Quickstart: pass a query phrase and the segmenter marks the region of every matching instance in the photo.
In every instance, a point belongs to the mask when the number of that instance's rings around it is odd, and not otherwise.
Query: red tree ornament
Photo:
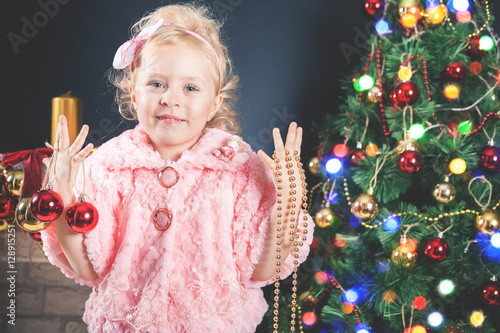
[[[418,99],[420,95],[419,90],[417,85],[411,82],[407,81],[399,85],[396,89],[396,96],[398,101],[404,105],[410,105],[415,103]]]
[[[365,152],[361,149],[355,149],[352,153],[350,157],[350,165],[353,166],[357,167],[361,166],[362,163],[366,156]]]
[[[15,211],[18,201],[18,197],[11,192],[9,191],[5,188],[4,187],[0,194],[0,219],[5,220],[10,220],[14,217]]]
[[[446,79],[450,80],[454,80],[458,81],[463,80],[467,72],[467,68],[465,64],[463,63],[457,62],[453,62],[453,63],[447,66],[445,70],[445,75]]]
[[[417,151],[411,150],[406,150],[401,155],[400,154],[397,162],[400,169],[405,172],[410,173],[416,172],[419,171],[422,165],[422,158],[421,154]]]
[[[421,296],[417,296],[413,301],[413,306],[418,310],[422,310],[426,307],[427,303],[426,299],[425,298]]]
[[[436,262],[441,262],[445,260],[449,254],[450,253],[450,249],[447,243],[441,238],[437,237],[430,240],[427,244],[424,252],[426,256]]]
[[[93,229],[97,225],[99,218],[98,212],[94,205],[88,202],[83,201],[79,201],[71,206],[68,210],[66,214],[66,220],[69,227],[74,231],[80,233],[86,233]]]
[[[50,222],[56,220],[62,213],[64,205],[62,199],[60,195],[54,191],[50,190],[41,190],[36,193],[32,197],[30,205],[33,216],[40,221],[45,222]]]
[[[496,171],[500,170],[500,150],[498,147],[491,145],[485,147],[481,150],[479,154],[480,158],[480,162],[479,163],[482,168],[486,170],[492,171]]]
[[[364,0],[363,7],[365,12],[368,16],[373,17],[377,15],[375,14],[380,14],[384,11],[385,1],[383,0]]]
[[[496,306],[500,304],[500,286],[496,280],[494,281],[489,281],[482,286],[482,295],[489,305],[493,305]]]
[[[406,104],[398,99],[397,89],[395,89],[390,92],[389,97],[390,102],[393,106],[402,107]]]

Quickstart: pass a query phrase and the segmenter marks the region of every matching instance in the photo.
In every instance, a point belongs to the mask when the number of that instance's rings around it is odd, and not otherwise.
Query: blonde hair
[[[169,5],[158,8],[145,16],[131,27],[131,39],[135,38],[142,30],[146,26],[155,22],[162,18],[172,24],[159,29],[146,41],[139,47],[130,66],[120,70],[111,69],[108,75],[109,80],[116,88],[115,99],[118,104],[120,114],[127,120],[137,120],[137,114],[133,107],[130,94],[130,88],[135,85],[137,78],[137,69],[140,69],[142,58],[146,49],[149,45],[156,46],[168,44],[189,43],[204,53],[213,65],[212,75],[216,89],[221,85],[222,104],[214,116],[205,126],[210,127],[215,127],[237,135],[241,130],[238,119],[238,114],[235,110],[239,85],[239,77],[235,74],[235,70],[229,57],[227,47],[221,42],[220,31],[222,24],[213,17],[213,15],[207,7],[190,4]],[[213,50],[201,40],[189,34],[184,30],[189,30],[203,37],[214,49],[220,60],[223,74],[219,75],[219,67]],[[222,82],[219,81],[222,76]]]

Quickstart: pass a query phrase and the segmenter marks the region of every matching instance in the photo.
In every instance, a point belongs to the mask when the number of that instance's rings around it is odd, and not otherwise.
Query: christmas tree
[[[500,332],[500,285],[497,279],[500,274],[500,178],[500,154],[496,130],[500,113],[498,90],[500,67],[499,39],[492,27],[491,7],[487,0],[420,1],[416,0],[364,0],[364,12],[374,18],[376,31],[367,43],[361,66],[342,83],[345,94],[339,113],[329,114],[318,127],[319,141],[317,156],[310,161],[309,168],[316,178],[310,179],[309,208],[317,226],[310,259],[318,270],[313,277],[301,281],[299,295],[301,330],[305,332],[413,332]],[[279,330],[289,331],[283,323]]]

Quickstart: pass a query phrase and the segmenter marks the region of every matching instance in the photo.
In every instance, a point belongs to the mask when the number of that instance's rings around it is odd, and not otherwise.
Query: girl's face
[[[186,150],[191,148],[198,140],[207,122],[214,116],[221,104],[223,99],[221,95],[216,96],[212,73],[213,67],[209,60],[203,53],[192,46],[184,44],[168,44],[146,49],[142,61],[142,66],[138,70],[136,83],[131,89],[131,98],[136,111],[139,122],[148,135],[155,150],[159,152],[162,157],[175,160]]]

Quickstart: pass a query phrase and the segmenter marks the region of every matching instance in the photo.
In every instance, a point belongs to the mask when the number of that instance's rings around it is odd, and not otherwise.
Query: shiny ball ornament
[[[379,15],[382,14],[385,6],[385,0],[364,0],[363,6],[364,10],[364,12],[370,17],[374,17]]]
[[[415,103],[418,99],[420,95],[419,89],[418,89],[417,85],[411,82],[405,82],[401,84],[396,88],[396,97],[399,102],[399,103],[403,103],[403,105],[411,105]]]
[[[417,260],[417,256],[418,256],[416,252],[412,252],[406,253],[402,251],[400,247],[397,247],[393,252],[391,256],[392,261],[397,265],[401,266],[407,269],[411,269],[415,268]]]
[[[500,286],[498,282],[496,281],[488,281],[488,282],[484,284],[481,288],[482,295],[483,297],[489,305],[498,306],[500,303]]]
[[[489,236],[491,236],[495,231],[499,231],[500,223],[500,217],[497,212],[491,211],[489,211],[477,216],[475,222],[476,226],[478,230],[485,233]]]
[[[407,150],[401,154],[398,159],[397,163],[400,169],[405,172],[410,173],[416,172],[419,171],[422,165],[422,156],[420,152],[412,150]]]
[[[391,91],[389,95],[389,100],[391,104],[391,105],[399,107],[404,107],[405,105],[405,103],[404,103],[398,99],[397,90],[398,89],[395,89]]]
[[[365,150],[367,155],[373,157],[375,157],[377,154],[379,150],[378,146],[372,143],[370,143],[366,146]]]
[[[373,104],[379,102],[379,101],[382,96],[382,92],[378,86],[374,86],[367,91],[367,95],[366,97],[368,102]]]
[[[24,170],[15,169],[6,172],[6,178],[7,186],[8,190],[15,194],[16,196],[20,196],[24,177]]]
[[[451,184],[447,182],[443,182],[445,183],[437,184],[433,192],[433,197],[439,202],[445,204],[447,204],[454,200],[456,196],[456,191],[455,187]]]
[[[451,101],[457,99],[459,96],[461,92],[461,87],[454,83],[449,83],[445,85],[443,89],[443,93],[446,98]]]
[[[356,167],[357,167],[361,166],[366,157],[366,156],[365,152],[361,149],[355,149],[352,153],[350,157],[350,165]]]
[[[97,210],[94,205],[88,202],[82,201],[78,201],[69,208],[66,214],[66,220],[69,228],[78,233],[86,233],[92,230],[97,224],[99,219],[99,215]]]
[[[467,69],[466,65],[462,62],[453,62],[452,64],[448,65],[445,69],[445,77],[447,80],[451,80],[460,81],[464,79],[466,75],[467,71]]]
[[[426,9],[425,14],[426,12],[426,16],[425,21],[428,26],[432,28],[442,24],[445,20],[448,15],[448,8],[444,5],[443,4],[431,9]]]
[[[318,174],[321,169],[321,163],[319,158],[317,157],[313,157],[309,162],[308,166],[310,171],[313,175],[318,175]]]
[[[410,68],[406,66],[400,66],[400,68],[398,72],[398,76],[401,81],[406,81],[410,80],[412,76],[412,72]]]
[[[64,206],[63,201],[59,194],[54,191],[50,190],[40,190],[32,196],[30,204],[31,211],[34,217],[38,220],[45,222],[50,222],[56,220],[62,213]]]
[[[21,200],[17,206],[15,213],[15,220],[20,228],[30,233],[39,232],[47,228],[51,223],[45,223],[36,219],[31,213],[30,204],[32,197],[26,197]]]
[[[374,199],[372,195],[366,194],[362,194],[357,197],[354,201],[351,206],[351,213],[356,217],[360,219],[364,222],[369,222],[373,220],[377,216],[379,211],[379,207],[378,202]]]
[[[411,14],[405,14],[401,16],[400,21],[402,26],[410,29],[416,26],[418,21],[417,17],[415,15]]]
[[[486,146],[480,151],[479,155],[480,159],[479,163],[480,167],[486,170],[492,171],[496,171],[500,170],[500,150],[498,147],[494,146]]]
[[[317,226],[321,228],[335,228],[339,226],[341,221],[340,220],[331,210],[330,208],[326,207],[324,208],[323,208],[315,214],[315,221]]]
[[[14,218],[14,217],[16,206],[18,202],[18,198],[16,195],[9,191],[4,188],[3,189],[0,194],[0,219],[5,220],[10,220]]]
[[[353,312],[354,308],[353,304],[348,302],[343,302],[341,305],[341,311],[345,314],[349,314]]]
[[[429,258],[435,262],[441,262],[445,260],[448,256],[450,253],[450,248],[448,245],[442,238],[436,237],[427,242],[427,244],[424,251],[424,254]]]

